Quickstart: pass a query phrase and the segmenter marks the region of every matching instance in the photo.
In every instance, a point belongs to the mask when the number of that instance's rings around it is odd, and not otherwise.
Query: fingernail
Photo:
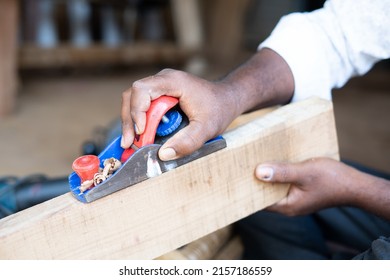
[[[125,138],[123,135],[121,138],[121,144],[120,144],[122,148],[128,148],[124,145],[126,144]]]
[[[171,160],[176,158],[176,151],[172,148],[164,148],[159,151],[159,156],[161,160],[166,161]]]
[[[266,166],[258,166],[256,170],[256,174],[257,176],[260,180],[269,181],[271,180],[274,174],[274,172],[273,168]]]
[[[134,125],[135,133],[138,135],[140,135],[140,131],[137,125],[135,123]]]

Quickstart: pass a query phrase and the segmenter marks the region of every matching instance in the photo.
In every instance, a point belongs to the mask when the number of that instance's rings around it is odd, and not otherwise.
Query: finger
[[[261,164],[256,167],[255,174],[258,179],[263,181],[277,183],[275,182],[282,183],[292,183],[300,181],[303,178],[300,178],[300,169],[298,164],[280,163],[274,163],[270,164],[266,163],[265,164]]]
[[[170,69],[160,71],[158,74],[137,81],[133,83],[132,89],[132,93],[130,107],[131,117],[135,124],[135,130],[136,134],[142,134],[144,131],[146,123],[146,113],[150,107],[151,101],[152,101],[163,95],[166,95],[180,98],[180,94],[174,89],[174,85],[172,84],[176,80],[165,76],[170,73],[174,71]]]
[[[143,133],[144,133],[145,128],[146,124],[146,113],[149,109],[150,108],[151,100],[149,96],[145,95],[144,96],[140,96],[140,98],[133,97],[131,103],[131,117],[134,122],[134,125],[135,133],[139,135]]]
[[[146,121],[146,113],[150,107],[151,102],[153,99],[155,90],[151,89],[154,87],[151,84],[152,78],[148,77],[138,81],[134,82],[132,86],[132,94],[130,106],[131,117],[134,122],[135,133],[139,135],[143,133],[145,129]]]
[[[122,132],[121,147],[125,149],[131,147],[129,146],[133,143],[134,137],[134,128],[133,123],[130,112],[130,108],[131,90],[127,90],[129,91],[125,91],[122,95],[122,106],[121,110],[122,128]]]
[[[176,159],[192,153],[201,147],[206,141],[210,139],[207,135],[203,130],[201,124],[193,121],[186,127],[182,129],[176,134],[169,139],[159,150],[159,155],[160,159],[164,161]]]

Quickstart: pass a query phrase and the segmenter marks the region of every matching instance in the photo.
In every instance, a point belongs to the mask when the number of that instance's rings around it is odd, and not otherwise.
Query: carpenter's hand
[[[349,204],[353,204],[355,194],[354,189],[363,179],[364,174],[342,163],[328,158],[317,158],[294,164],[282,163],[271,163],[261,164],[256,167],[255,173],[257,178],[264,181],[269,182],[290,183],[290,188],[287,197],[275,204],[267,208],[267,210],[278,212],[290,216],[309,214],[318,210],[329,207]]]
[[[163,95],[173,96],[179,98],[180,107],[189,119],[189,125],[182,129],[165,143],[158,153],[161,160],[171,160],[191,153],[198,149],[208,140],[223,132],[234,118],[238,115],[234,98],[227,86],[220,82],[210,82],[185,72],[169,69],[165,69],[157,74],[137,81],[133,83],[132,87],[125,91],[122,98],[122,110],[121,114],[122,120],[122,147],[127,148],[133,143],[134,133],[141,134],[145,131],[146,113],[150,107],[151,101]]]

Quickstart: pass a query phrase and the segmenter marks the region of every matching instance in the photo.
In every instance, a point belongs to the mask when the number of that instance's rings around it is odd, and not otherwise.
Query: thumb
[[[260,180],[267,182],[278,183],[291,183],[296,182],[299,178],[299,168],[297,164],[285,163],[265,163],[257,166],[255,172],[256,177]]]
[[[206,133],[203,132],[202,125],[198,122],[190,122],[188,126],[184,127],[173,136],[160,148],[159,152],[159,156],[161,160],[166,161],[176,159],[190,154],[194,152],[202,146],[208,140]]]

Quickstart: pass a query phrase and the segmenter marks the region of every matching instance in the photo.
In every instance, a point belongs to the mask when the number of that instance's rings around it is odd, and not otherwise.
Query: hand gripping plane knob
[[[167,135],[171,133],[176,130],[179,126],[181,122],[182,117],[179,112],[173,113],[169,113],[169,111],[176,111],[174,108],[179,102],[178,98],[173,97],[169,96],[161,96],[151,102],[150,107],[146,113],[146,122],[144,132],[140,135],[136,135],[135,139],[131,147],[124,150],[121,156],[121,162],[123,163],[127,161],[135,152],[137,150],[145,146],[155,143],[155,138],[157,134],[157,129],[161,125],[159,135]]]

